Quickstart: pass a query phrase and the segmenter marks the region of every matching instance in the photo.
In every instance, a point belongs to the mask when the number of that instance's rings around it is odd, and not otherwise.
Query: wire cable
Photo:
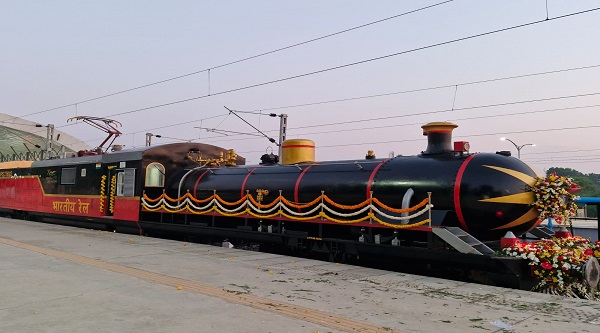
[[[587,126],[565,127],[559,128],[555,128],[537,129],[531,130],[511,131],[505,132],[485,133],[465,135],[455,136],[457,138],[479,137],[484,136],[495,136],[507,134],[515,134],[532,133],[554,131],[576,130],[587,129],[600,128],[600,125],[589,125]],[[423,139],[419,138],[420,139],[411,139],[397,140],[381,141],[373,142],[353,143],[344,144],[326,145],[320,145],[319,148],[333,148],[351,146],[368,145],[379,144],[392,143],[407,142],[420,141]]]
[[[595,93],[580,94],[546,98],[507,102],[483,105],[466,107],[451,109],[447,109],[414,113],[407,114],[373,118],[353,120],[314,125],[309,125],[289,128],[291,130],[338,125],[375,121],[386,120],[406,117],[436,114],[450,112],[469,110],[502,106],[522,104],[549,101],[592,96],[600,95],[600,92],[593,92]]]
[[[316,105],[363,99],[380,97],[385,96],[445,88],[486,83],[528,77],[552,74],[588,69],[599,68],[600,64],[594,65],[584,66],[562,69],[540,72],[523,74],[503,77],[473,81],[442,86],[423,88],[381,94],[353,97],[349,98],[325,101],[301,104],[268,108],[264,108],[248,111],[235,110],[239,113],[266,115],[259,112],[265,111]],[[128,134],[141,133],[149,131],[183,125],[195,122],[229,115],[229,113],[211,117],[177,123],[134,132],[126,133]],[[557,110],[563,110],[592,107],[598,105],[591,105],[591,106],[564,108],[548,110],[517,113],[513,114],[522,114],[542,112],[547,112]],[[453,110],[438,110],[415,114],[398,116],[399,117],[408,116],[423,115],[433,113],[449,112]],[[332,123],[312,126],[314,127],[334,125],[337,123]],[[384,128],[389,126],[362,128],[363,129]],[[56,127],[59,128],[74,125],[72,124],[61,125]],[[323,132],[313,132],[311,133],[300,133],[303,134],[320,134]],[[456,120],[475,119],[473,118],[464,118],[462,119],[454,119]],[[348,130],[340,130],[336,132],[350,131]],[[460,112],[461,108],[453,109]],[[299,129],[291,127],[290,130]],[[354,122],[361,122],[361,119]],[[482,118],[487,118],[487,116],[482,116]],[[471,107],[478,108],[483,106]],[[210,137],[204,139],[212,139]],[[505,104],[495,105],[500,106]]]
[[[600,91],[591,93],[546,98],[517,101],[465,107],[461,108],[437,110],[383,117],[362,119],[347,121],[295,127],[288,128],[289,131],[301,129],[343,125],[354,123],[363,123],[371,121],[377,121],[394,119],[408,117],[428,115],[484,108],[531,103],[583,97],[600,95]],[[592,104],[592,105],[558,108],[497,114],[495,115],[486,115],[449,119],[449,121],[455,121],[481,119],[531,114],[572,110],[577,110],[596,107],[600,107],[600,104]],[[295,135],[306,135],[325,134],[351,131],[379,129],[393,127],[399,127],[419,125],[422,123],[406,123],[402,124],[366,127],[348,129],[332,130],[321,132],[312,132],[298,133]],[[123,133],[126,135],[145,132],[157,129],[192,123],[193,121],[187,121],[181,123],[128,133]],[[231,138],[219,141],[227,141],[248,140],[247,138],[241,139]],[[220,117],[228,115],[224,114],[216,116],[200,119],[201,120]],[[205,141],[219,137],[206,137]],[[85,142],[95,141],[100,139],[94,139]],[[274,130],[264,132],[276,132]]]
[[[203,95],[151,106],[112,114],[104,117],[111,117],[129,114],[172,105],[184,103],[209,97],[231,93],[272,84],[309,76],[358,65],[410,53],[466,40],[525,27],[541,23],[565,18],[595,11],[600,10],[600,7],[567,14],[551,18],[547,20],[539,20],[481,33],[420,47],[390,54],[341,65],[319,70],[291,76],[274,80],[264,82],[226,90],[207,95]]]
[[[77,107],[77,105],[125,93],[160,84],[206,72],[208,72],[209,88],[207,96],[211,96],[210,89],[210,71],[216,69],[232,65],[278,52],[324,39],[362,28],[379,23],[403,16],[411,14],[454,1],[452,0],[448,0],[420,8],[364,24],[312,39],[251,56],[219,65],[196,71],[143,85],[92,98],[69,104],[28,114],[19,117],[24,117],[38,114],[73,106]]]
[[[552,74],[560,73],[579,70],[596,68],[600,67],[600,64],[593,65],[571,68],[540,72],[518,75],[489,79],[452,84],[445,85],[400,91],[394,92],[369,95],[339,99],[315,102],[300,104],[258,109],[243,112],[250,113],[261,111],[268,111],[302,107],[349,101],[373,98],[402,94],[420,92],[450,88],[455,87],[480,84],[506,80]]]

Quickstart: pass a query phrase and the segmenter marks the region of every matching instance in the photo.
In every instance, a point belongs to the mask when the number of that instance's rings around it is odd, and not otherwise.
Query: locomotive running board
[[[483,255],[484,254],[492,254],[495,252],[486,245],[460,228],[456,227],[442,227],[438,228],[432,228],[432,232],[451,246],[462,253]]]

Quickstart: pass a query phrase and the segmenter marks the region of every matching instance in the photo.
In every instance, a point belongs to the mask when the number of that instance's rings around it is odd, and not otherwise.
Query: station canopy
[[[81,150],[89,150],[92,148],[80,140],[70,135],[56,129],[52,129],[52,125],[47,125],[41,124],[6,114],[0,113],[0,162],[13,161],[30,161],[67,156],[71,156]],[[51,140],[47,139],[51,133]]]

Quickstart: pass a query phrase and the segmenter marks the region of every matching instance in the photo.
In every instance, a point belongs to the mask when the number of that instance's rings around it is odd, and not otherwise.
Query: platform
[[[595,332],[600,330],[600,302],[565,298],[557,296],[459,282],[285,256],[85,229],[0,218],[0,332],[296,332],[300,333],[351,332],[501,332],[508,324],[516,332]]]

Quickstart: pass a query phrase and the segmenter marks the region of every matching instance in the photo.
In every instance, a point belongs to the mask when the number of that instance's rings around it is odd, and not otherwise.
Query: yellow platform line
[[[61,251],[41,247],[4,238],[0,238],[0,243],[22,249],[31,251],[80,264],[98,268],[142,279],[151,282],[176,287],[182,287],[184,291],[192,292],[218,298],[232,303],[239,304],[266,311],[310,322],[331,328],[348,332],[381,333],[404,333],[387,327],[376,326],[368,323],[321,311],[247,294],[234,294],[221,288],[190,280],[183,279],[139,269]]]

